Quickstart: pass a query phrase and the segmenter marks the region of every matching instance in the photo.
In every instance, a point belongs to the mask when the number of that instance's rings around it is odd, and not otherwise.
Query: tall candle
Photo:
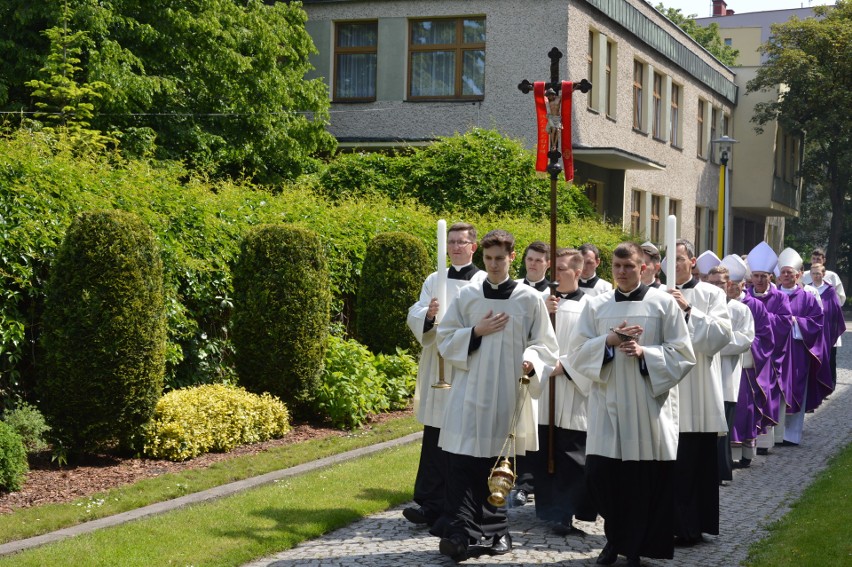
[[[439,219],[437,225],[437,284],[436,297],[439,303],[439,309],[436,318],[436,322],[440,322],[442,316],[446,311],[446,301],[447,273],[446,269],[447,247],[447,242],[446,221],[443,219]]]
[[[675,215],[670,215],[667,217],[666,232],[666,265],[665,270],[667,287],[674,290],[676,281],[676,234],[677,220]]]

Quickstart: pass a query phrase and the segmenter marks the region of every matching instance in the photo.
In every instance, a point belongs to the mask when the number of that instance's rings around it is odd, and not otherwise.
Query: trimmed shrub
[[[25,481],[28,470],[27,454],[21,437],[6,423],[0,421],[0,491],[19,491]]]
[[[262,225],[250,231],[244,240],[239,258],[233,270],[234,300],[233,333],[236,366],[240,381],[248,390],[258,393],[268,392],[283,400],[295,417],[308,417],[311,402],[319,386],[329,324],[331,295],[325,253],[318,236],[310,230],[286,225]]]
[[[290,430],[289,415],[286,406],[279,400],[267,394],[259,395],[248,392],[243,388],[230,385],[214,384],[172,391],[164,395],[157,404],[153,418],[146,428],[144,450],[147,456],[175,461],[183,461],[208,452],[227,452],[240,445],[259,442],[281,437]]]
[[[165,313],[163,297],[163,270],[156,239],[151,231],[136,215],[121,211],[83,213],[72,224],[54,262],[46,293],[43,336],[44,368],[38,385],[44,413],[52,428],[51,437],[67,452],[93,451],[117,441],[121,447],[130,448],[134,439],[149,419],[162,392],[165,363]]]
[[[361,277],[356,303],[356,327],[358,340],[375,353],[393,353],[400,348],[416,354],[420,352],[420,345],[408,328],[406,322],[408,310],[418,299],[423,282],[430,273],[429,256],[421,240],[409,234],[398,232],[378,234],[368,245],[362,268]]]
[[[35,407],[25,402],[21,402],[13,409],[5,413],[2,420],[15,431],[22,439],[27,452],[31,453],[46,450],[48,446],[44,439],[44,434],[50,430],[41,412]]]

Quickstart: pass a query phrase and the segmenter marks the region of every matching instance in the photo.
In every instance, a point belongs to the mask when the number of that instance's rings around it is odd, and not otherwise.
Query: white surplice
[[[592,381],[588,406],[588,433],[586,453],[626,461],[672,461],[676,459],[678,439],[677,385],[696,362],[686,324],[676,301],[667,293],[651,287],[641,301],[615,301],[616,290],[588,299],[570,341],[568,361],[572,370]],[[606,337],[610,328],[618,326],[624,321],[642,326],[643,332],[638,341],[643,348],[648,375],[640,373],[640,361],[624,354],[616,348],[612,360],[604,364]]]
[[[726,301],[731,318],[732,332],[732,341],[720,350],[723,398],[725,402],[736,402],[739,395],[742,370],[745,362],[747,368],[753,368],[753,363],[751,352],[751,346],[755,337],[754,319],[750,309],[739,300]]]
[[[572,367],[569,360],[568,349],[570,339],[576,328],[577,322],[589,296],[583,294],[578,301],[564,299],[560,299],[556,314],[556,334],[560,349],[559,359],[568,376],[563,373],[554,377],[554,425],[559,428],[580,431],[587,431],[587,415],[588,397],[592,384],[591,380],[583,376]],[[549,425],[549,378],[542,378],[542,391],[539,397],[539,424]],[[549,376],[553,369],[548,367],[545,376]]]
[[[710,432],[728,432],[727,423],[725,417],[722,388],[721,365],[719,352],[732,341],[731,319],[726,303],[726,295],[718,287],[699,281],[694,287],[680,289],[686,301],[693,307],[689,313],[688,325],[689,333],[696,359],[696,365],[678,385],[679,413],[680,431],[685,433]]]
[[[425,317],[432,298],[438,297],[437,288],[437,272],[433,272],[425,280],[418,300],[409,310],[407,318],[408,326],[422,347],[414,395],[414,407],[418,421],[425,425],[438,428],[443,424],[444,410],[449,390],[432,388],[439,378],[439,362],[437,340],[437,327],[434,326],[424,334]],[[446,279],[446,301],[451,304],[461,288],[472,283],[482,283],[488,274],[483,270],[476,271],[471,280]],[[446,382],[452,385],[453,377],[452,365],[444,364]]]
[[[527,285],[517,284],[508,299],[489,299],[484,296],[483,284],[462,287],[458,299],[451,304],[438,329],[439,350],[447,363],[455,367],[438,445],[447,452],[478,457],[495,457],[499,455],[509,433],[511,420],[522,391],[519,381],[524,360],[534,363],[535,374],[531,376],[525,401],[515,433],[516,454],[521,455],[538,449],[537,426],[533,413],[546,367],[554,367],[558,353],[558,346],[543,297],[540,292]],[[468,354],[473,327],[489,313],[507,313],[510,319],[502,331],[482,337],[479,348]]]

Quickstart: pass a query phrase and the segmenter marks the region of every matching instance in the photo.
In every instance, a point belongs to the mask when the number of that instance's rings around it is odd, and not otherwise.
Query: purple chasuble
[[[833,286],[827,283],[820,293],[823,304],[823,344],[824,348],[821,358],[823,362],[820,367],[816,379],[813,384],[809,383],[808,392],[808,397],[806,401],[806,410],[810,411],[817,408],[825,397],[833,391],[833,383],[831,367],[829,363],[832,348],[838,339],[845,331],[846,327],[839,299]]]
[[[769,323],[772,327],[774,344],[771,364],[770,379],[770,389],[767,402],[763,412],[764,418],[763,427],[775,426],[783,416],[782,407],[786,406],[785,398],[786,393],[783,389],[784,383],[782,376],[787,355],[789,334],[792,326],[791,313],[788,297],[771,284],[766,293],[762,296],[755,295],[754,288],[749,288],[747,292],[755,299],[763,304],[769,317]]]
[[[816,379],[820,366],[824,348],[823,341],[823,312],[816,298],[810,293],[797,286],[788,297],[791,310],[801,334],[801,339],[794,338],[794,332],[790,331],[787,361],[783,378],[786,382],[787,413],[795,414],[802,411],[806,393],[809,389],[809,382],[813,382],[819,402],[831,391],[829,380],[827,392],[823,392],[825,385],[820,389]]]
[[[762,431],[765,419],[764,414],[772,384],[773,330],[768,313],[762,302],[745,293],[741,302],[751,310],[754,319],[755,337],[751,347],[751,354],[753,361],[753,368],[743,368],[731,435],[731,440],[738,443],[755,440]]]

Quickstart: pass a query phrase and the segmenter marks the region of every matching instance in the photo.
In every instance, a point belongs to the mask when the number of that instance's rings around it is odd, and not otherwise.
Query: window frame
[[[634,59],[633,74],[633,129],[639,131],[643,131],[643,114],[642,112],[644,103],[643,96],[643,81],[645,70],[645,65],[641,60]]]
[[[703,245],[702,225],[703,215],[703,207],[696,206],[695,211],[695,245],[697,248],[702,250],[707,249]]]
[[[676,83],[672,83],[670,107],[670,117],[671,123],[670,142],[672,146],[678,148],[682,147],[681,140],[681,115],[680,110],[682,87]]]
[[[408,24],[407,44],[408,48],[407,59],[407,79],[406,92],[407,100],[414,101],[432,101],[453,100],[476,101],[484,99],[485,85],[484,78],[482,86],[483,95],[463,95],[464,51],[482,51],[485,59],[487,39],[487,30],[486,32],[486,42],[464,43],[464,22],[474,20],[486,22],[486,16],[482,16],[469,16],[410,18]],[[433,52],[446,52],[451,51],[455,53],[454,86],[454,95],[412,95],[413,63],[413,58],[416,53]],[[456,42],[449,44],[431,44],[421,45],[412,43],[412,35],[414,26],[421,22],[435,22],[437,21],[454,21],[456,26]]]
[[[631,234],[637,236],[642,234],[642,194],[643,192],[637,189],[633,189],[631,193],[631,207],[630,211],[631,221]]]
[[[605,83],[606,117],[614,118],[615,113],[614,108],[613,84],[614,74],[614,64],[613,59],[615,55],[615,43],[607,39],[606,45],[605,64]]]
[[[332,102],[372,102],[377,100],[378,82],[378,20],[343,20],[334,22],[333,32],[334,36],[333,76],[332,97]],[[343,97],[338,95],[338,89],[340,82],[340,73],[341,67],[339,57],[342,55],[358,55],[360,54],[373,54],[376,60],[374,67],[375,76],[373,78],[374,92],[372,96],[362,97]],[[376,42],[373,46],[340,47],[339,42],[339,27],[352,24],[374,24],[376,32]]]
[[[661,219],[662,203],[663,197],[659,195],[651,195],[650,227],[650,232],[649,239],[653,242],[661,242]]]
[[[697,153],[698,157],[703,159],[706,158],[704,144],[704,114],[706,101],[699,98],[697,108],[698,108],[697,117]]]
[[[664,79],[663,75],[655,71],[653,74],[653,83],[652,87],[653,105],[652,128],[652,135],[654,139],[662,140],[663,115],[662,112],[663,90]]]

